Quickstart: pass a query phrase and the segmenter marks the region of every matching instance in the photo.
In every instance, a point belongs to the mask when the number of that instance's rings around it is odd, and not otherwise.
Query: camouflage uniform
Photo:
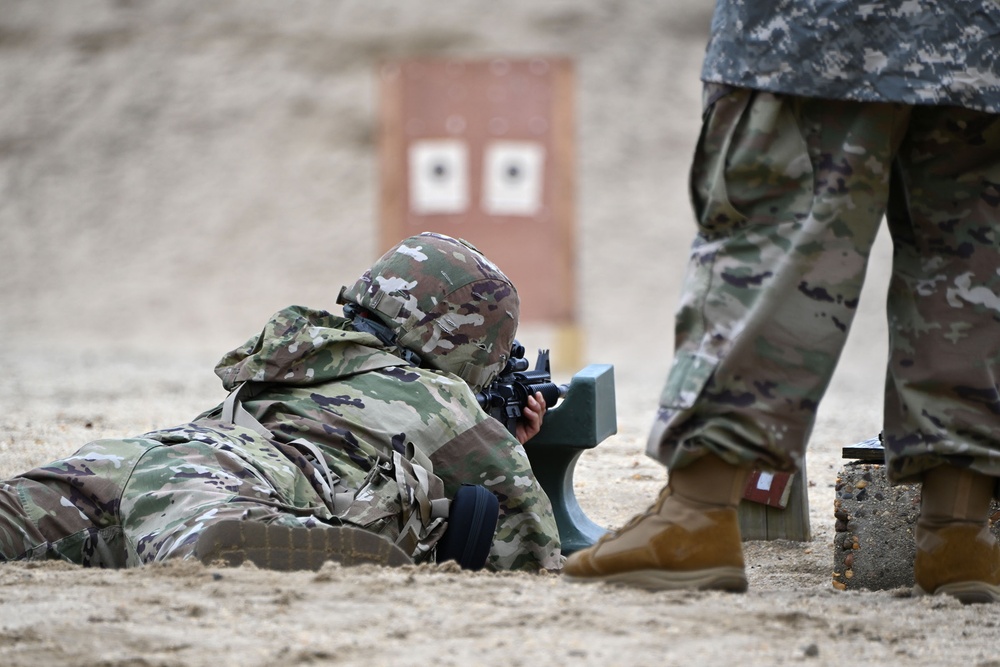
[[[1000,112],[1000,48],[997,43],[1000,26],[1000,4],[995,0],[909,0],[905,2],[825,0],[795,0],[753,1],[717,0],[702,76],[703,81],[790,95],[868,102],[898,102],[910,105],[951,105],[995,113]]]
[[[890,479],[910,480],[942,462],[1000,477],[1000,194],[1000,5],[995,2],[852,3],[822,0],[740,3],[718,0],[703,75],[706,85],[704,125],[691,171],[691,193],[698,226],[676,324],[676,353],[646,451],[670,467],[684,467],[709,449],[731,463],[753,463],[790,471],[800,465],[820,400],[830,380],[854,316],[869,254],[884,213],[895,244],[888,304],[891,335],[884,413],[884,430]]]
[[[555,569],[561,566],[557,529],[549,500],[535,479],[522,446],[497,422],[481,410],[468,383],[451,372],[414,366],[398,355],[403,352],[356,328],[342,317],[294,306],[275,314],[260,335],[223,357],[216,369],[232,399],[187,424],[134,438],[91,442],[72,456],[38,468],[0,485],[0,559],[59,558],[86,565],[120,567],[177,557],[190,557],[200,532],[219,520],[236,519],[310,527],[323,523],[357,525],[392,538],[418,562],[432,558],[435,541],[444,530],[443,519],[433,516],[433,500],[453,496],[462,483],[485,485],[500,499],[501,513],[488,563],[493,569]],[[464,313],[471,318],[476,298],[465,300]],[[400,246],[412,253],[419,245]]]

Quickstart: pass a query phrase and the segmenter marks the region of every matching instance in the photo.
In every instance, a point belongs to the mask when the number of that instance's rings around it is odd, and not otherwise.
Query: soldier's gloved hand
[[[519,421],[516,427],[516,438],[521,444],[525,444],[528,440],[538,433],[541,428],[543,420],[547,407],[543,396],[540,392],[536,392],[533,396],[528,397],[526,405],[522,412],[522,417]]]

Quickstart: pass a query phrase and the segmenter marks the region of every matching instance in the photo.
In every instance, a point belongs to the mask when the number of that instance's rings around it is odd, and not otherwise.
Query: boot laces
[[[659,514],[661,508],[666,499],[673,493],[668,484],[660,492],[656,500],[644,511],[635,515],[626,523],[622,526],[612,531],[607,532],[599,538],[597,544],[601,544],[610,539],[616,538],[639,523],[646,518]]]

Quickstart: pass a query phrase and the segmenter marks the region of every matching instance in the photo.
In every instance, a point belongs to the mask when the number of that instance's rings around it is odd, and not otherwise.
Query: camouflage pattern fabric
[[[996,0],[908,0],[904,2],[846,2],[842,0],[791,0],[757,1],[717,0],[702,75],[704,81],[800,96],[914,104],[953,105],[1000,114],[1000,3]]]
[[[513,343],[519,316],[519,298],[513,285],[497,266],[467,242],[434,233],[426,232],[405,240],[390,250],[359,278],[355,284],[342,290],[339,302],[359,304],[396,333],[399,346],[418,354],[422,365],[454,373],[463,379],[478,393],[503,370]]]
[[[293,306],[274,315],[260,336],[225,356],[216,369],[228,390],[249,381],[255,388],[243,405],[274,437],[220,421],[221,405],[188,424],[129,439],[96,441],[71,456],[0,484],[0,558],[61,558],[86,565],[118,567],[189,555],[200,532],[217,520],[238,519],[312,527],[324,523],[352,523],[397,540],[401,536],[416,560],[427,560],[444,525],[430,516],[420,516],[419,487],[451,497],[462,483],[483,484],[499,497],[502,513],[487,566],[497,569],[558,569],[561,565],[558,534],[549,500],[535,479],[522,446],[479,408],[470,389],[460,378],[444,372],[408,367],[368,334],[352,331],[347,320],[322,312]],[[337,513],[330,499],[331,480],[359,490],[356,503]]]
[[[233,426],[188,424],[134,438],[91,442],[71,456],[36,469],[0,485],[0,554],[6,559],[58,558],[87,566],[122,567],[190,555],[200,530],[218,519],[242,519],[309,527],[332,517],[300,469],[290,466],[288,460],[252,431]]]
[[[691,172],[692,197],[698,225],[676,323],[676,353],[646,452],[670,467],[682,467],[709,450],[731,462],[789,470],[799,467],[817,410],[853,321],[868,258],[884,211],[896,246],[888,306],[891,334],[884,428],[890,479],[910,480],[943,461],[1000,477],[1000,270],[1000,116],[959,108],[819,100],[732,88],[709,108]]]

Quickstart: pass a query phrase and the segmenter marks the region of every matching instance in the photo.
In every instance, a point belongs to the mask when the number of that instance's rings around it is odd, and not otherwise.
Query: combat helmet
[[[364,328],[366,322],[377,318],[389,331],[379,337],[385,342],[417,356],[413,363],[457,374],[477,393],[491,382],[504,367],[513,344],[519,317],[519,299],[515,287],[499,268],[468,242],[436,233],[426,232],[404,240],[385,254],[351,286],[341,288],[338,304],[345,304],[345,315],[354,318],[356,328]]]

